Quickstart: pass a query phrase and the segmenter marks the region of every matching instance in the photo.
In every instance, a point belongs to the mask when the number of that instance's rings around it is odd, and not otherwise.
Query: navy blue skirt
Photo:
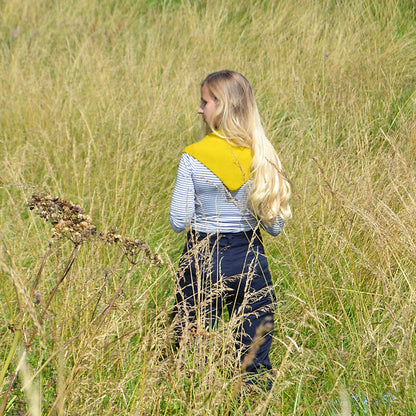
[[[230,319],[235,319],[238,323],[235,327],[236,348],[241,352],[241,363],[246,372],[256,373],[264,369],[271,369],[269,352],[272,340],[275,297],[260,232],[257,230],[248,232],[209,234],[193,231],[188,232],[187,239],[179,264],[175,306],[174,310],[177,335],[179,339],[186,328],[191,329],[199,326],[207,330],[214,328],[222,314],[224,303],[228,309]]]

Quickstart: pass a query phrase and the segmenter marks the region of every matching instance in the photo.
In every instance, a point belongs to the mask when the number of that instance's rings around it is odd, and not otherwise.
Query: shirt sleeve
[[[183,152],[179,165],[174,189],[171,201],[169,217],[171,226],[174,231],[178,233],[185,230],[189,225],[194,217],[195,209],[195,193],[191,166],[188,154],[184,153]]]
[[[270,235],[275,236],[279,235],[281,232],[285,223],[285,221],[278,216],[277,216],[275,221],[271,224],[267,226],[266,226],[262,224],[262,228],[264,228]]]

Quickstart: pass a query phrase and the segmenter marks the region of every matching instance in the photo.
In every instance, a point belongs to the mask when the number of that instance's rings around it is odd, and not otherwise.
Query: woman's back
[[[184,152],[178,169],[178,174],[182,179],[177,181],[172,199],[170,215],[170,221],[173,229],[184,230],[189,223],[194,230],[207,233],[248,231],[257,227],[257,221],[247,209],[248,182],[236,191],[229,191],[218,177],[200,162]]]
[[[173,229],[177,232],[184,231],[189,224],[196,231],[208,233],[247,231],[257,229],[258,221],[251,213],[247,204],[249,182],[245,184],[235,191],[229,191],[219,178],[200,162],[185,152],[181,159],[178,170],[178,178],[176,182],[170,209],[170,222]],[[274,236],[279,234],[285,222],[278,217],[275,223],[265,229]]]

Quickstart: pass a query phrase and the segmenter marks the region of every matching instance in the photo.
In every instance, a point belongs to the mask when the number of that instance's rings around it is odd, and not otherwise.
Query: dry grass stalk
[[[249,365],[252,364],[255,358],[258,351],[263,344],[265,340],[264,336],[268,333],[273,329],[273,324],[269,323],[263,323],[257,328],[255,336],[252,343],[249,348],[249,349],[244,358],[241,364],[241,373],[244,373]]]

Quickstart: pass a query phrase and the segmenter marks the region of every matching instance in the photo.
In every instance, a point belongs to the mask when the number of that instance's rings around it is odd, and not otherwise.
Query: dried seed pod
[[[117,229],[113,228],[107,233],[99,233],[99,239],[100,239],[109,245],[118,244],[122,249],[129,262],[133,264],[137,264],[139,256],[142,253],[154,264],[160,267],[164,263],[160,255],[156,253],[152,253],[150,247],[143,241],[136,239],[128,237],[123,237],[119,234]]]
[[[91,240],[97,232],[96,228],[92,223],[91,217],[85,213],[83,209],[69,201],[57,197],[37,195],[33,195],[31,199],[28,203],[28,207],[32,210],[36,210],[38,215],[53,224],[52,235],[57,238],[66,237],[71,240],[74,244],[79,244],[87,240]]]
[[[49,222],[53,225],[52,232],[53,237],[59,238],[64,237],[68,238],[75,244],[80,244],[85,241],[94,239],[97,233],[97,229],[92,223],[91,217],[85,213],[83,209],[69,201],[57,197],[37,195],[33,195],[27,205],[32,210],[36,210],[37,215]],[[108,233],[99,232],[98,239],[109,245],[119,244],[130,263],[134,264],[138,263],[139,257],[142,253],[154,264],[160,267],[163,263],[161,256],[153,253],[148,245],[143,241],[137,239],[121,236],[116,228],[112,228]]]

